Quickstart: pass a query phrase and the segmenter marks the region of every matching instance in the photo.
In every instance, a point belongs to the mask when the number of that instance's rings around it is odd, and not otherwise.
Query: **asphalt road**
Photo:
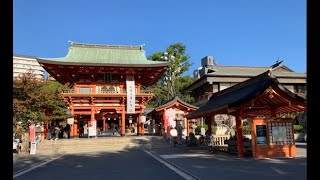
[[[137,179],[141,180],[160,179],[174,179],[178,180],[183,178],[163,164],[159,162],[141,149],[131,149],[133,150],[110,153],[94,153],[86,154],[57,156],[45,159],[34,161],[36,163],[30,167],[39,166],[29,171],[22,169],[18,169],[16,166],[16,170],[12,177],[17,180],[50,180],[65,179],[74,180],[72,179],[81,180],[93,180],[109,179],[124,180]],[[51,162],[50,160],[52,159],[57,158]],[[40,160],[43,164],[39,164]]]
[[[13,178],[18,180],[71,179],[83,180],[108,179],[124,180],[129,179],[133,180],[137,179],[141,180],[148,179],[165,179],[169,180],[174,179],[201,179],[205,180],[210,179],[228,180],[233,179],[258,180],[281,180],[285,179],[296,180],[307,179],[306,163],[306,143],[297,143],[297,158],[277,158],[265,159],[243,158],[221,152],[210,153],[202,149],[182,147],[171,147],[148,150],[136,149],[130,149],[125,151],[70,155],[55,155],[45,156],[24,154],[14,155],[13,160]]]

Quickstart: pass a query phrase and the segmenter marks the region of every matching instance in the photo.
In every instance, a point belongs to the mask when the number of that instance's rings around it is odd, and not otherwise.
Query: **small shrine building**
[[[251,142],[253,157],[257,158],[270,157],[296,157],[296,148],[293,133],[293,120],[289,118],[283,118],[283,116],[289,113],[297,113],[306,111],[306,99],[303,98],[293,93],[280,84],[276,77],[272,75],[272,69],[271,69],[263,73],[233,86],[213,94],[207,103],[195,111],[189,113],[186,117],[189,119],[199,118],[203,117],[207,119],[208,125],[208,130],[211,131],[211,121],[213,116],[217,114],[229,114],[235,116],[236,120],[237,142],[238,156],[242,158],[244,154],[243,149],[242,122],[243,119],[248,119],[252,126],[252,140]]]
[[[173,98],[172,98],[162,105],[155,108],[150,112],[149,111],[148,116],[155,120],[155,121],[161,128],[160,127],[161,134],[167,137],[171,129],[176,127],[177,123],[179,122],[183,129],[185,129],[185,135],[188,135],[190,131],[190,127],[188,121],[187,123],[186,115],[193,111],[197,110],[199,108],[196,106],[194,106],[183,101],[178,97],[177,96]]]
[[[70,136],[75,137],[79,136],[80,130],[84,124],[90,127],[97,127],[106,130],[110,124],[120,127],[121,131],[121,136],[125,136],[125,130],[129,125],[129,120],[138,125],[137,134],[140,135],[142,125],[141,121],[143,113],[147,103],[153,98],[154,94],[149,91],[143,90],[143,87],[147,87],[157,82],[159,78],[163,75],[170,62],[163,62],[148,60],[143,46],[105,45],[87,44],[71,42],[67,55],[60,58],[37,58],[37,60],[46,71],[61,84],[69,84],[70,89],[66,90],[61,94],[64,101],[68,103],[71,114],[75,117],[70,130]]]

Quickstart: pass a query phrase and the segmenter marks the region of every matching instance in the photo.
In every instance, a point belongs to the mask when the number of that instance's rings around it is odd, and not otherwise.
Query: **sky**
[[[68,40],[80,43],[118,45],[145,45],[146,55],[151,55],[156,52],[164,52],[169,45],[180,42],[186,46],[186,52],[190,57],[189,62],[193,64],[185,75],[192,75],[194,70],[201,66],[201,59],[206,56],[213,56],[218,65],[229,66],[270,66],[278,60],[283,60],[284,65],[297,72],[306,73],[306,0],[178,0],[56,0],[52,1],[36,0],[13,0],[13,53],[46,58],[64,57],[67,53],[70,45]]]

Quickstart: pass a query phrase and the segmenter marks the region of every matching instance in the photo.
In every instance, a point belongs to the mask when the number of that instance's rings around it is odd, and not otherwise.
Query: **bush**
[[[300,125],[293,125],[294,132],[300,133],[298,132],[304,132],[304,127]]]
[[[251,126],[249,125],[243,125],[242,130],[242,134],[245,135],[250,135],[251,133]],[[236,135],[237,131],[236,126],[233,126],[232,128],[235,132]]]
[[[249,125],[245,125],[244,127],[243,125],[242,133],[243,131],[243,135],[250,135],[251,133],[251,126]]]
[[[195,130],[195,134],[198,135],[201,133],[201,129],[202,127],[205,128],[205,132],[207,132],[208,128],[208,126],[206,125],[202,125],[204,126],[197,126],[197,128]],[[211,126],[212,134],[216,134],[217,128],[218,127],[213,125]]]

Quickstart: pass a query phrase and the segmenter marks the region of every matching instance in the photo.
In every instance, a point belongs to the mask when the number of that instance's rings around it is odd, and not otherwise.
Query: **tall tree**
[[[187,71],[192,64],[187,60],[189,60],[189,56],[186,52],[186,46],[179,42],[180,43],[175,43],[169,46],[166,50],[166,52],[157,52],[147,58],[154,60],[155,61],[169,61],[170,65],[162,77],[160,81],[163,85],[166,85],[167,89],[167,99],[173,98],[174,97],[178,95],[176,88],[176,82],[177,78],[181,77],[182,74]]]
[[[175,88],[177,91],[177,96],[178,96],[184,101],[188,103],[190,103],[194,102],[195,98],[190,95],[191,93],[191,91],[186,91],[185,88],[187,87],[195,81],[196,79],[192,77],[188,76],[185,76],[177,78],[175,86]]]

